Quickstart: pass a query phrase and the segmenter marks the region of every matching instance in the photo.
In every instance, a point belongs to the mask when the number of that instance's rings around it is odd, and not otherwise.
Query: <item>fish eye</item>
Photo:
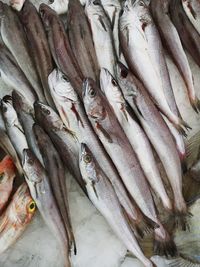
[[[145,4],[142,0],[141,2],[140,0],[139,5],[144,7],[145,5]]]
[[[34,163],[34,162],[30,157],[27,161],[28,164],[32,166]]]
[[[44,108],[42,108],[42,111],[47,115],[51,114],[50,113],[50,111],[48,109]]]
[[[90,97],[94,97],[96,94],[95,90],[93,89],[91,89],[89,93]]]
[[[2,110],[4,113],[7,112],[8,109],[7,108],[4,104],[2,107]]]
[[[95,5],[100,5],[100,1],[98,0],[94,0],[93,3]]]
[[[4,177],[4,172],[0,174],[0,183],[1,183]]]
[[[121,76],[122,78],[126,78],[128,75],[128,71],[126,69],[122,69],[121,72]]]
[[[52,4],[54,3],[54,0],[49,0],[49,3]]]
[[[29,213],[33,213],[35,211],[36,207],[36,205],[34,201],[31,201],[28,206],[28,211]]]
[[[69,82],[69,79],[64,75],[63,74],[62,78],[64,81]]]
[[[90,163],[92,160],[91,156],[89,155],[85,155],[83,159],[85,163]]]
[[[112,81],[113,86],[115,86],[116,88],[117,84],[116,82],[115,79],[112,78],[111,83]]]

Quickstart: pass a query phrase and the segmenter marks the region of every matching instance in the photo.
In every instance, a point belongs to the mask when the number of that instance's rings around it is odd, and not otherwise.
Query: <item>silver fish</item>
[[[80,149],[79,164],[83,179],[85,182],[88,195],[91,201],[94,205],[105,218],[113,230],[116,234],[122,241],[129,250],[143,263],[145,267],[151,267],[156,266],[150,260],[145,257],[135,237],[131,231],[131,229],[127,223],[122,211],[121,206],[118,199],[114,189],[111,183],[110,184],[110,179],[100,167],[92,153],[86,145],[82,143]]]
[[[134,152],[123,130],[117,120],[114,113],[107,100],[100,90],[91,79],[87,79],[84,84],[83,99],[86,112],[91,123],[95,131],[107,152],[110,156],[118,171],[127,189],[143,213],[152,220],[159,225],[159,228],[154,230],[155,236],[155,250],[160,254],[176,255],[176,248],[173,241],[159,220],[158,216],[157,216],[153,200],[149,187],[143,172]]]
[[[56,239],[59,243],[59,244],[62,249],[62,253],[64,257],[65,266],[69,267],[71,266],[69,258],[69,254],[68,239],[66,231],[62,221],[62,219],[50,187],[48,175],[47,177],[45,170],[42,166],[39,161],[32,152],[28,149],[24,149],[23,154],[23,169],[25,174],[25,178],[30,190],[31,195],[36,204],[39,211],[43,219]]]
[[[137,74],[149,92],[155,103],[166,117],[167,117],[182,134],[185,134],[185,129],[190,128],[181,118],[177,116],[171,108],[173,106],[174,109],[174,101],[172,101],[173,95],[171,88],[170,90],[171,85],[168,72],[166,67],[166,63],[162,54],[160,41],[158,39],[158,34],[154,24],[147,5],[141,0],[136,0],[134,3],[130,0],[126,0],[123,7],[123,12],[119,22],[120,28],[120,39],[124,55],[131,70]],[[157,63],[161,60],[162,62],[162,67],[160,70],[160,64]]]

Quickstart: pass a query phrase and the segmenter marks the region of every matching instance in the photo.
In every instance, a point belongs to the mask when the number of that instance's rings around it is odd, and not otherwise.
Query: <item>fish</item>
[[[120,40],[123,52],[128,65],[134,74],[135,73],[145,86],[157,106],[160,110],[178,130],[181,134],[186,135],[185,130],[190,128],[179,115],[178,117],[170,107],[174,107],[175,103],[169,75],[167,68],[158,34],[150,13],[148,6],[141,0],[137,0],[133,3],[131,0],[127,0],[124,4],[119,22],[120,36]],[[163,68],[160,68],[160,60]]]
[[[10,155],[17,169],[19,174],[22,178],[23,174],[23,172],[19,157],[18,156],[15,149],[12,144],[9,137],[8,136],[6,132],[6,130],[0,128],[0,146],[7,155]]]
[[[198,111],[199,105],[199,100],[195,92],[193,77],[188,60],[182,45],[181,40],[178,33],[176,28],[172,22],[169,13],[169,0],[162,1],[160,0],[152,0],[150,3],[151,13],[164,43],[171,55],[175,64],[177,67],[185,83],[187,89],[188,95],[191,105],[195,111]]]
[[[90,26],[87,18],[85,14],[84,9],[78,0],[69,0],[68,9],[66,16],[67,16],[67,33],[70,42],[71,48],[78,63],[82,73],[84,77],[90,77],[94,79],[94,80],[98,80],[99,72],[99,68],[96,54],[92,38],[92,34]]]
[[[107,174],[102,170],[94,156],[85,143],[81,143],[79,161],[80,168],[82,175],[85,182],[88,195],[91,201],[94,205],[104,217],[115,233],[121,240],[129,251],[130,251],[143,263],[145,267],[151,267],[156,266],[150,260],[145,257],[135,237],[126,221],[118,199],[114,189]]]
[[[70,217],[70,213],[68,201],[68,194],[66,186],[66,182],[65,169],[61,159],[51,140],[48,136],[40,126],[35,123],[32,128],[39,148],[42,155],[45,167],[51,186],[52,191],[61,214],[68,236],[68,241],[69,253],[74,246],[74,254],[76,254],[76,247],[75,238],[73,232],[72,223]]]
[[[197,0],[182,0],[182,3],[184,10],[188,17],[191,22],[199,34],[200,34],[200,23],[199,25],[200,19],[200,2]]]
[[[113,76],[115,75],[115,67],[117,60],[116,52],[115,50],[112,30],[111,25],[111,23],[105,12],[101,3],[101,1],[97,0],[88,0],[86,3],[85,8],[85,12],[88,18],[92,32],[92,35],[95,49],[100,69],[101,68],[106,68],[110,71]]]
[[[155,249],[156,253],[173,256],[177,253],[175,244],[157,216],[152,196],[145,176],[138,160],[123,130],[118,122],[116,117],[106,98],[97,86],[94,81],[90,79],[86,79],[84,83],[83,92],[83,101],[86,112],[91,123],[102,144],[111,158],[117,169],[127,189],[142,212],[160,227],[154,230]]]
[[[64,259],[65,267],[69,267],[71,266],[70,262],[69,257],[68,237],[58,208],[49,183],[49,179],[44,168],[36,157],[30,149],[23,149],[23,162],[22,164],[25,175],[25,178],[29,188],[31,196],[35,202],[40,213],[44,221],[54,236],[60,246]]]
[[[48,43],[45,31],[43,26],[42,21],[36,8],[31,2],[26,0],[21,11],[19,14],[19,17],[25,29],[27,38],[29,42],[29,46],[31,50],[31,54],[35,63],[35,65],[41,81],[43,89],[43,93],[46,99],[48,104],[54,107],[53,101],[49,92],[48,81],[48,75],[52,72],[53,68],[53,62]]]
[[[15,59],[11,53],[5,46],[5,45],[0,44],[0,76],[5,83],[21,93],[27,98],[27,101],[29,101],[31,105],[38,99],[37,95],[35,91],[20,68],[18,64]]]
[[[72,132],[65,127],[62,121],[56,112],[50,107],[38,101],[39,102],[35,102],[34,106],[36,123],[38,123],[47,133],[51,139],[57,150],[58,151],[65,166],[76,180],[85,193],[85,186],[82,180],[78,164],[78,158],[79,152],[78,145],[78,141]]]
[[[127,137],[138,159],[146,177],[149,183],[154,191],[160,198],[166,210],[172,212],[173,208],[171,200],[168,196],[156,163],[150,143],[145,133],[141,127],[131,113],[128,108],[128,106],[123,96],[121,89],[118,84],[114,77],[110,74],[108,70],[102,68],[100,76],[100,81],[101,89],[104,93],[117,118]]]
[[[172,21],[176,28],[180,37],[182,43],[184,47],[189,53],[198,66],[200,66],[200,45],[199,47],[200,40],[200,36],[188,18],[183,8],[181,0],[176,0],[178,1],[171,0],[173,1],[170,1],[169,9]]]
[[[26,183],[24,182],[25,183],[21,184],[13,196],[7,208],[4,212],[0,217],[0,254],[1,254],[11,247],[23,233],[28,225],[30,224],[36,211],[36,205],[31,196],[28,187]]]
[[[6,96],[2,99],[1,104],[1,110],[5,124],[6,129],[9,137],[19,157],[20,161],[23,159],[23,149],[28,148],[28,146],[26,138],[24,134],[24,132],[20,123],[18,119],[17,114],[12,104],[12,97],[10,96]]]
[[[67,129],[74,133],[79,142],[79,143],[84,142],[92,152],[95,157],[99,163],[100,167],[106,172],[115,190],[119,200],[121,204],[128,216],[128,219],[135,229],[136,234],[141,237],[142,237],[147,230],[153,227],[154,223],[149,221],[149,219],[144,217],[133,204],[129,198],[119,175],[116,169],[108,155],[99,141],[88,119],[83,106],[80,99],[72,86],[65,75],[60,72],[59,70],[55,69],[49,76],[49,84],[52,96],[55,102],[56,107],[58,111],[63,122]]]
[[[174,208],[173,215],[176,225],[176,227],[181,229],[186,230],[188,226],[187,219],[189,216],[187,206],[184,199],[182,189],[182,172],[180,159],[176,148],[175,143],[170,131],[162,117],[159,111],[156,107],[140,81],[122,64],[118,63],[117,69],[118,77],[118,81],[123,93],[124,97],[137,116],[143,128],[160,159],[164,168],[171,186],[174,196],[173,204]]]
[[[43,95],[40,81],[30,54],[30,51],[28,47],[28,43],[26,35],[23,27],[16,12],[10,7],[8,5],[1,2],[0,5],[0,31],[3,42],[13,55],[19,66],[22,70],[37,94],[39,100],[46,102],[44,95]]]
[[[42,21],[46,32],[49,45],[52,56],[58,68],[62,70],[68,77],[73,86],[76,90],[80,97],[82,96],[82,89],[83,75],[78,64],[76,60],[73,52],[70,45],[69,39],[65,31],[63,24],[61,20],[55,11],[45,4],[41,4],[39,10]]]
[[[0,212],[1,214],[3,210],[7,204],[13,188],[13,185],[14,179],[16,175],[16,168],[12,159],[9,155],[7,155],[1,160],[0,165],[0,193],[1,197],[0,202]]]
[[[17,114],[18,118],[19,121],[21,125],[25,136],[27,141],[28,146],[36,156],[39,160],[42,165],[44,165],[43,159],[37,144],[37,142],[34,134],[32,128],[35,122],[34,112],[34,108],[30,105],[25,97],[15,90],[13,90],[12,94],[12,98],[13,106]]]

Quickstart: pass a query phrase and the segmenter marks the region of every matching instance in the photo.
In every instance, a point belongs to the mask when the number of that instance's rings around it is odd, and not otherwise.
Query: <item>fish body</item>
[[[125,219],[123,213],[122,209],[114,189],[108,177],[105,173],[100,167],[90,151],[85,144],[81,144],[80,155],[79,159],[80,163],[80,168],[83,178],[85,182],[88,195],[91,201],[94,205],[105,218],[118,237],[122,240],[126,247],[130,251],[139,259],[143,262],[144,266],[149,267],[154,265],[150,260],[145,257],[137,241]]]
[[[1,213],[7,203],[9,198],[12,191],[13,186],[13,182],[16,174],[16,169],[14,163],[11,158],[11,157],[7,155],[3,159],[0,163],[0,197],[1,195],[0,202],[0,213]]]
[[[30,103],[32,105],[38,99],[37,95],[29,82],[17,63],[15,59],[11,53],[4,45],[0,45],[0,75],[4,82],[10,86],[24,95]]]
[[[113,109],[114,112],[130,143],[138,158],[142,168],[147,178],[149,183],[157,195],[160,197],[165,208],[171,212],[173,208],[171,201],[167,194],[161,177],[158,169],[156,163],[150,143],[145,133],[141,127],[133,117],[129,111],[127,105],[123,96],[120,88],[116,81],[108,71],[104,69],[101,70],[100,80],[101,88]]]
[[[152,15],[158,28],[159,32],[164,43],[171,55],[184,81],[187,88],[188,94],[189,99],[192,106],[196,111],[198,107],[198,100],[195,92],[193,78],[192,74],[187,57],[184,50],[177,30],[171,20],[169,13],[169,0],[162,1],[160,0],[152,0],[150,6]]]
[[[184,128],[187,128],[187,126],[180,117],[177,116],[171,108],[175,106],[175,103],[168,72],[157,30],[150,14],[148,6],[143,1],[139,0],[134,2],[127,0],[124,4],[122,16],[121,15],[119,23],[120,31],[120,40],[125,58],[128,64],[131,69],[143,83],[154,101],[161,111],[175,126],[181,133],[185,134]]]
[[[78,141],[76,137],[66,128],[58,115],[53,109],[46,105],[40,102],[36,102],[34,106],[35,108],[35,115],[36,121],[48,134],[60,155],[65,166],[75,178],[83,190],[85,192],[85,187],[83,182],[81,176],[78,164],[78,157],[79,153],[78,146]]]
[[[6,129],[9,137],[15,149],[21,161],[23,157],[23,149],[28,148],[28,144],[21,125],[18,119],[17,114],[12,104],[12,98],[9,96],[5,96],[2,101],[1,104],[1,108],[5,124]]]
[[[53,10],[48,6],[44,4],[40,4],[40,12],[41,16],[46,32],[51,53],[54,60],[58,68],[62,70],[63,73],[65,73],[81,98],[82,95],[82,87],[83,75],[77,62],[72,51],[69,40],[64,28],[63,24],[61,20],[54,10]]]
[[[138,211],[131,202],[127,195],[123,184],[122,183],[118,173],[111,160],[99,141],[91,126],[81,102],[78,96],[73,88],[70,83],[62,73],[58,70],[54,70],[49,77],[49,83],[51,91],[52,97],[54,99],[56,107],[60,115],[63,122],[68,129],[74,133],[80,143],[85,143],[92,152],[95,157],[98,161],[101,168],[107,173],[119,199],[121,204],[125,210],[128,216],[132,219],[134,224],[136,223],[138,224],[141,222],[140,217],[141,217]],[[142,218],[143,222],[142,225],[145,221],[145,218]],[[137,226],[140,227],[140,225]]]
[[[13,106],[16,112],[20,123],[23,129],[28,145],[28,146],[34,153],[41,163],[42,164],[43,164],[43,160],[41,154],[37,145],[37,142],[34,134],[32,128],[35,122],[34,114],[34,110],[32,106],[30,106],[25,97],[15,90],[12,92]]]
[[[95,50],[92,38],[92,34],[88,20],[85,14],[84,9],[78,0],[70,0],[69,3],[67,14],[66,13],[67,19],[67,33],[69,37],[70,44],[75,57],[79,65],[84,77],[90,77],[98,81],[99,72],[99,68]]]
[[[16,241],[22,234],[28,225],[31,221],[35,213],[36,207],[35,203],[30,195],[28,187],[26,183],[22,183],[19,187],[12,198],[10,204],[1,216],[0,219],[0,253],[2,253],[6,251],[11,245],[16,242]]]
[[[39,211],[43,219],[58,242],[62,249],[63,256],[65,257],[65,267],[70,266],[69,255],[68,251],[69,251],[67,235],[60,213],[57,206],[49,183],[49,179],[43,167],[39,161],[32,152],[28,149],[24,149],[23,153],[24,157],[23,158],[23,169],[25,173],[26,182],[27,182],[31,195],[35,202]]]
[[[59,209],[68,235],[68,239],[69,243],[68,246],[70,251],[74,245],[74,250],[76,251],[75,239],[74,236],[71,222],[70,215],[68,200],[68,195],[66,186],[66,182],[65,169],[61,159],[51,140],[48,136],[40,126],[34,123],[33,130],[34,134],[37,140],[37,143],[43,158],[44,163],[50,182],[52,191]]]
[[[167,175],[173,191],[174,195],[174,211],[176,215],[180,220],[180,223],[182,223],[182,228],[186,228],[185,222],[181,220],[182,215],[187,216],[187,209],[185,201],[182,192],[182,173],[180,159],[172,136],[167,126],[158,110],[155,106],[145,90],[144,86],[142,84],[126,67],[121,64],[118,64],[117,72],[118,74],[118,80],[124,96],[127,101],[131,107],[135,112],[147,135],[158,155],[163,165]]]
[[[48,81],[48,76],[53,69],[53,64],[51,55],[47,39],[43,25],[40,17],[35,6],[29,1],[26,1],[23,6],[22,10],[19,14],[20,19],[25,29],[26,33],[29,43],[30,50],[33,57],[34,62],[42,84],[43,89],[43,93],[49,105],[53,106],[53,102],[51,96],[49,92]]]
[[[193,25],[199,34],[200,34],[200,4],[199,0],[182,0],[182,4],[185,12]]]
[[[12,8],[5,4],[1,2],[0,9],[0,19],[1,25],[0,30],[2,39],[4,43],[11,52],[16,60],[19,66],[22,70],[36,92],[38,97],[41,101],[45,102],[45,99],[41,89],[41,84],[33,63],[28,46],[27,38],[22,24],[21,23],[17,14]]]
[[[93,0],[91,1],[87,1],[85,7],[85,11],[89,21],[91,27],[93,40],[97,57],[100,68],[105,68],[109,70],[114,77],[115,73],[115,67],[117,60],[114,44],[112,33],[111,23],[105,12],[101,3],[99,0]]]

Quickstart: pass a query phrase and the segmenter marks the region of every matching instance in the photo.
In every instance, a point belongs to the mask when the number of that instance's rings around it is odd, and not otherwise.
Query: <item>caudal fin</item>
[[[167,265],[170,267],[200,267],[200,262],[197,261],[193,259],[189,258],[186,257],[181,255],[181,256],[175,259],[171,260],[170,259],[167,263]]]
[[[176,245],[173,239],[169,236],[168,238],[164,238],[162,239],[156,235],[155,234],[154,245],[154,254],[156,255],[170,257],[174,257],[178,254]]]
[[[159,227],[155,222],[148,218],[149,217],[144,216],[141,221],[137,224],[135,225],[135,229],[138,234],[138,235],[140,238],[144,238],[144,237],[149,235],[152,234],[155,229]]]
[[[190,102],[192,107],[196,113],[199,113],[200,109],[200,101],[197,97],[194,99],[190,99]]]
[[[184,119],[179,118],[179,123],[175,125],[174,125],[180,134],[186,137],[187,137],[187,135],[186,131],[193,129],[183,120]]]
[[[173,218],[172,218],[174,221],[174,227],[177,229],[184,231],[190,230],[190,228],[189,224],[188,219],[193,216],[190,212],[182,213],[184,212],[175,211],[174,215],[173,213]]]

